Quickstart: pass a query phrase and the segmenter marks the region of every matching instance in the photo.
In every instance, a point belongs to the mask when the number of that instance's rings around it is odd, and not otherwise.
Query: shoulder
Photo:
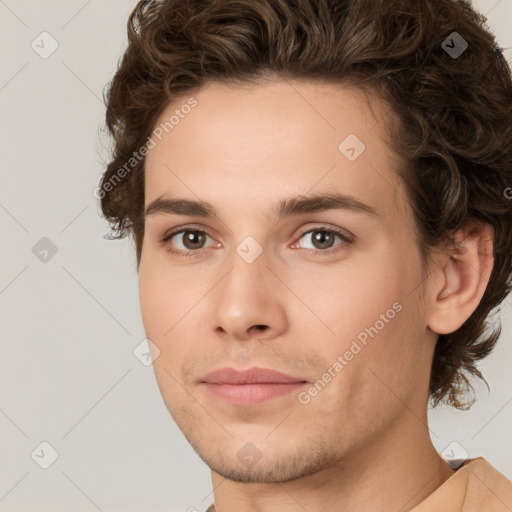
[[[477,510],[477,507],[482,510],[497,511],[510,511],[512,508],[512,482],[483,458],[479,458],[473,459],[462,467],[459,471],[467,473],[467,487],[463,510]]]
[[[512,508],[512,482],[482,457],[467,460],[455,473],[411,512],[510,512]]]

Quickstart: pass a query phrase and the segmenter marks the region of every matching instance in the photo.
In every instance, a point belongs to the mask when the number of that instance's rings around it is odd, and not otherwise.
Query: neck
[[[408,421],[398,428],[391,430],[374,441],[351,451],[335,466],[325,468],[321,471],[292,481],[271,483],[242,483],[231,481],[212,471],[212,479],[216,512],[269,512],[278,509],[282,512],[317,512],[329,510],[368,512],[395,510],[402,512],[409,512],[435,490],[454,473],[450,466],[440,457],[431,442],[426,425],[409,413]]]

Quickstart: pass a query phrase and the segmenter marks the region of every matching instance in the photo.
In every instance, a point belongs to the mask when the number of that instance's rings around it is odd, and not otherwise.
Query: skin
[[[262,85],[237,87],[211,83],[193,95],[198,104],[151,150],[146,159],[145,206],[162,197],[207,201],[218,211],[218,218],[162,213],[147,215],[139,272],[140,305],[146,335],[161,352],[152,364],[164,402],[182,432],[211,470],[217,512],[350,510],[367,511],[411,510],[454,473],[433,447],[427,428],[428,381],[437,334],[453,332],[467,319],[482,297],[492,266],[490,228],[484,225],[456,234],[466,253],[456,253],[452,246],[436,251],[426,279],[413,233],[413,220],[402,184],[395,173],[396,161],[385,141],[385,125],[391,115],[383,102],[352,87],[313,82],[273,80]],[[297,391],[258,405],[235,406],[211,395],[198,381],[207,373],[224,366],[246,369],[255,366],[274,369],[309,382],[307,390],[348,350],[358,334],[375,324],[396,302],[402,307],[356,355],[306,404],[299,401]],[[275,203],[291,196],[321,194],[335,191],[352,196],[376,209],[378,216],[338,208],[277,219],[271,214]],[[349,161],[337,147],[352,132],[367,146],[354,161]],[[162,243],[165,233],[189,224],[209,235],[185,246],[183,232]],[[235,249],[249,235],[255,239],[263,252],[250,264]],[[329,235],[330,228],[355,237],[352,244],[335,237],[323,247],[313,236]],[[157,126],[188,100],[188,96],[165,107]],[[237,455],[244,446],[258,460],[250,466]],[[167,251],[174,247],[182,256]]]

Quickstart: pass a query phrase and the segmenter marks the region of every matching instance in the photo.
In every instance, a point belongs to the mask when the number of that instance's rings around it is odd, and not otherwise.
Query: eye
[[[301,248],[306,250],[315,254],[329,254],[341,251],[354,242],[354,237],[345,233],[334,229],[321,226],[309,230],[301,234],[299,241],[303,239],[310,239],[309,246],[297,242],[292,245],[292,248]],[[213,240],[205,231],[191,227],[185,226],[170,232],[165,235],[161,240],[162,245],[166,246],[168,252],[175,254],[179,256],[192,257],[201,254],[201,250],[207,248],[207,239]],[[211,246],[218,247],[222,245],[215,241]],[[340,240],[336,245],[336,239]]]
[[[199,229],[187,228],[180,228],[182,229],[167,233],[161,241],[163,244],[168,246],[168,251],[176,254],[188,256],[195,252],[197,252],[205,247],[205,243],[207,239],[213,240],[207,233]]]
[[[353,239],[340,231],[329,228],[317,227],[306,232],[301,235],[300,240],[310,238],[310,247],[304,247],[304,245],[299,245],[300,248],[310,249],[314,252],[328,253],[335,252],[343,249],[336,249],[339,245],[344,246],[353,243]],[[334,246],[336,238],[342,241]],[[330,250],[334,247],[334,250]]]

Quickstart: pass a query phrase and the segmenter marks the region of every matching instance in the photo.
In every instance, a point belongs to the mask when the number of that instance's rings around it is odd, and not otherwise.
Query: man
[[[475,365],[493,349],[499,333],[486,329],[489,312],[510,292],[512,209],[506,190],[512,179],[512,77],[483,21],[467,3],[448,0],[406,1],[248,0],[226,1],[140,1],[129,20],[129,45],[108,92],[107,123],[115,142],[113,158],[102,179],[100,194],[104,214],[122,236],[128,232],[135,238],[142,319],[153,355],[155,375],[166,406],[188,441],[211,470],[215,504],[208,511],[330,510],[385,511],[499,511],[512,509],[512,484],[482,457],[451,465],[438,454],[430,439],[427,422],[427,401],[467,408],[470,376],[482,377]]]

